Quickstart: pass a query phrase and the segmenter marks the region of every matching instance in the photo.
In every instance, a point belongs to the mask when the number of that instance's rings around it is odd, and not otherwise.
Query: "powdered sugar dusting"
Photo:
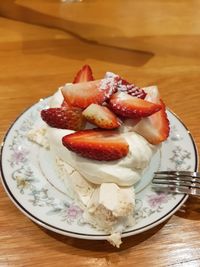
[[[132,96],[144,99],[146,95],[145,91],[134,84],[132,84],[123,79],[118,75],[114,73],[110,72],[106,72],[101,84],[102,88],[108,88],[109,86],[108,96],[106,97],[109,97],[114,93],[118,91],[126,93]]]
[[[106,94],[105,95],[108,100],[111,97],[112,93],[113,95],[116,91],[117,93],[118,81],[117,75],[115,76],[105,76],[105,78],[100,81],[100,89],[102,90],[106,90]]]

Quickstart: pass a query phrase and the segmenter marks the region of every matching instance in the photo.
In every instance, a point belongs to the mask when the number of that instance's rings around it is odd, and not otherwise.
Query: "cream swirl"
[[[52,152],[64,161],[71,165],[75,169],[89,181],[95,184],[110,183],[115,183],[120,186],[130,186],[134,184],[140,180],[142,174],[145,169],[149,164],[153,154],[153,147],[141,136],[134,132],[121,132],[122,136],[125,138],[129,145],[129,153],[125,157],[118,160],[112,161],[100,161],[88,159],[80,156],[64,147],[62,143],[62,137],[75,131],[70,130],[60,129],[49,127],[48,125],[47,130],[50,146]],[[60,107],[63,101],[63,97],[60,88],[51,98],[49,103],[50,107]]]

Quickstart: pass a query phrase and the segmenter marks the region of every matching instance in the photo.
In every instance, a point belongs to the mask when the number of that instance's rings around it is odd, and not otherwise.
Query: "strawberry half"
[[[116,131],[103,130],[99,129],[94,129],[90,130],[84,130],[75,132],[75,133],[64,136],[62,140],[64,146],[70,150],[78,154],[83,157],[101,161],[110,161],[119,159],[127,155],[129,150],[129,146],[125,139]]]
[[[146,88],[145,91],[147,95],[145,99],[147,99],[153,102],[158,103],[161,105],[161,110],[150,116],[146,118],[142,118],[135,126],[133,129],[135,131],[139,134],[143,136],[149,142],[154,145],[158,144],[162,142],[168,138],[170,129],[169,122],[168,118],[167,117],[165,104],[163,102],[160,98],[157,87],[155,86],[151,86],[153,87]]]
[[[122,78],[118,75],[114,73],[110,72],[108,72],[105,74],[105,78],[114,78],[116,80],[117,84],[117,90],[115,91],[122,92],[123,92],[135,97],[137,97],[143,99],[144,99],[146,95],[145,91],[134,84],[129,83],[129,82]]]
[[[73,83],[77,83],[89,81],[93,81],[94,80],[91,67],[88,65],[84,65],[78,72],[75,77]]]
[[[44,121],[50,126],[56,128],[65,129],[78,130],[83,129],[83,128],[85,124],[85,120],[83,116],[82,115],[82,110],[78,108],[74,107],[68,108],[60,107],[62,108],[53,108],[45,109],[41,111],[41,116]]]
[[[61,105],[61,108],[65,108],[69,109],[71,107],[64,99]]]
[[[158,111],[162,108],[160,104],[156,104],[136,97],[134,97],[122,92],[118,92],[113,95],[112,96],[110,100],[109,105],[114,112],[118,115],[128,118],[136,118],[145,117],[149,116]]]
[[[141,135],[150,143],[155,145],[160,143],[167,139],[169,135],[169,123],[165,110],[165,106],[164,104],[160,99],[160,103],[162,107],[162,109],[156,113],[146,118],[142,118],[142,120],[134,127],[134,131]]]
[[[103,106],[96,104],[90,104],[83,112],[83,116],[91,123],[96,125],[101,128],[106,129],[111,129],[118,128],[120,125],[121,124],[116,115],[105,106]]]
[[[108,82],[103,79],[104,80],[98,80],[73,84],[68,84],[64,86],[61,90],[65,101],[70,105],[75,106],[81,108],[85,108],[91,104],[93,103],[98,104],[102,104],[107,98],[111,96],[111,92],[113,92],[112,87],[116,85],[110,81]]]

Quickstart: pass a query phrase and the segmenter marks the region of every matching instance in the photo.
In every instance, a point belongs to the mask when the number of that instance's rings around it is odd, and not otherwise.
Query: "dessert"
[[[159,144],[168,138],[169,130],[169,123],[165,110],[165,106],[160,97],[156,86],[149,87],[141,89],[123,79],[118,75],[108,71],[102,79],[94,80],[91,68],[86,64],[75,76],[73,83],[68,83],[58,89],[50,99],[48,108],[41,111],[41,117],[44,122],[51,152],[55,159],[59,176],[64,180],[68,195],[77,201],[84,211],[83,216],[85,222],[109,234],[108,240],[114,245],[119,247],[121,240],[121,234],[125,228],[134,224],[135,195],[134,186],[142,177],[143,173],[150,163],[152,157]],[[31,132],[30,139],[37,141]]]

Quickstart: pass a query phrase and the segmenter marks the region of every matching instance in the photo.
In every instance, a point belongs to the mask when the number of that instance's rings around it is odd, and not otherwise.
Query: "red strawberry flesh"
[[[75,84],[68,84],[61,89],[64,99],[68,104],[74,106],[82,108],[86,108],[88,106],[93,103],[100,104],[102,104],[105,100],[109,98],[113,92],[113,88],[115,85],[114,80],[113,82],[109,81],[109,82],[104,80],[98,80],[86,82],[83,82]]]
[[[105,75],[105,78],[109,79],[114,78],[117,84],[117,90],[114,92],[123,92],[128,94],[132,96],[138,97],[139,98],[144,99],[146,95],[145,91],[134,84],[130,83],[124,79],[122,78],[118,75],[111,72],[107,72]]]
[[[92,74],[92,70],[90,66],[89,65],[85,65],[82,67],[83,68],[79,70],[74,79],[73,83],[77,83],[89,81],[93,81],[94,79]]]
[[[118,92],[113,95],[110,100],[109,104],[112,110],[118,115],[128,118],[136,118],[145,117],[149,116],[158,111],[161,109],[161,105],[140,99],[136,97],[133,97],[127,94],[122,92]]]
[[[111,129],[118,128],[120,125],[121,124],[119,120],[115,114],[105,106],[103,106],[96,104],[92,104],[86,108],[83,112],[83,116],[91,123],[103,129]]]
[[[86,130],[78,131],[75,133],[64,136],[62,140],[64,146],[68,149],[78,154],[83,157],[95,160],[102,161],[110,161],[119,159],[127,155],[129,150],[128,144],[124,138],[116,131],[103,130],[97,129],[93,129],[91,130]]]
[[[167,119],[166,108],[164,103],[160,98],[160,103],[162,107],[162,109],[157,113],[159,114],[155,114],[153,115],[157,115],[157,120],[156,124],[155,124],[158,129],[160,133],[160,138],[159,142],[161,142],[167,139],[168,138],[170,129],[169,122],[168,117]]]
[[[105,98],[105,92],[99,88],[100,83],[100,79],[95,81],[78,83],[76,84],[69,84],[62,88],[61,90],[64,98],[66,102],[70,105],[75,106],[81,108],[85,108],[92,103],[96,103],[101,104],[104,102]]]
[[[149,87],[145,88],[145,92],[147,93],[146,99],[155,103],[157,103],[161,105],[161,110],[150,116],[146,118],[142,118],[138,124],[137,123],[133,129],[133,130],[144,137],[150,143],[156,145],[164,141],[168,138],[170,129],[169,121],[167,117],[165,104],[163,102],[160,98],[158,90],[156,86],[151,86],[153,87]]]

